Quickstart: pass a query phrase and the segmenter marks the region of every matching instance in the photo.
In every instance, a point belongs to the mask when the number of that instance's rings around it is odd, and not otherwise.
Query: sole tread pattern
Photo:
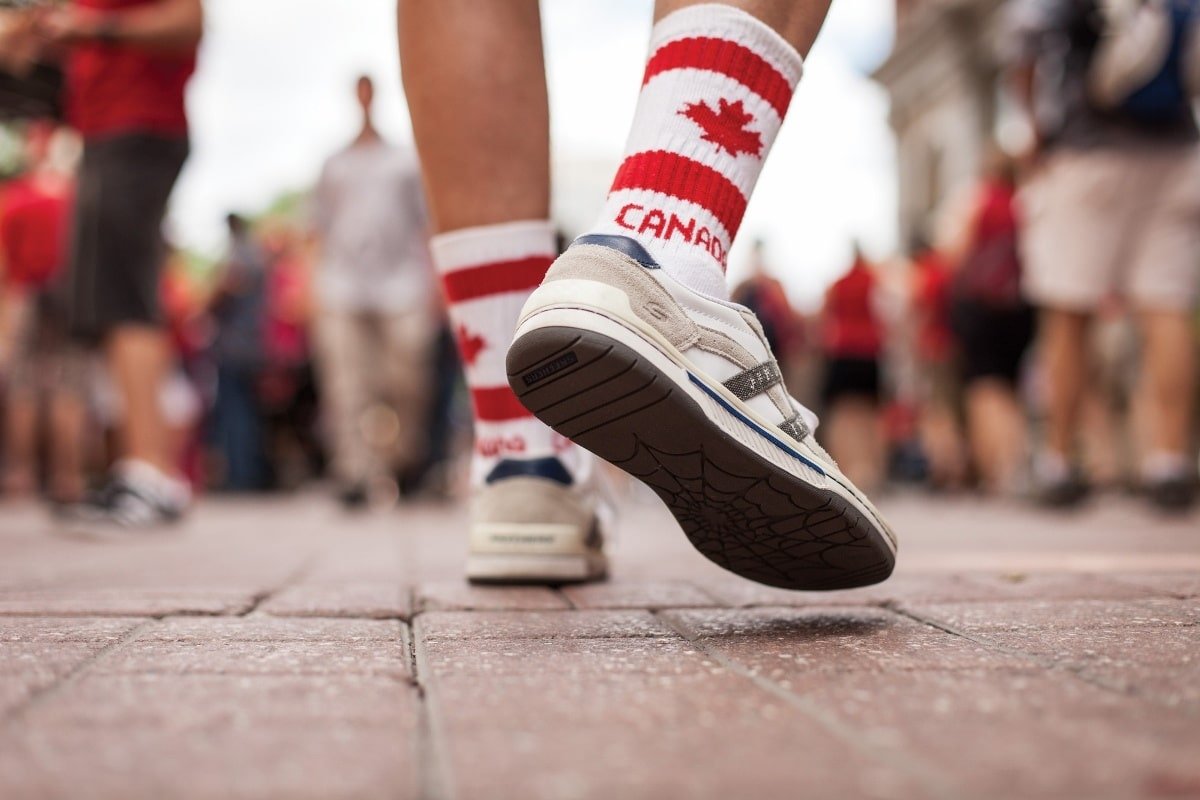
[[[645,483],[665,502],[694,546],[710,560],[728,570],[760,583],[792,589],[824,590],[855,587],[879,582],[891,574],[895,558],[870,520],[838,494],[812,486],[750,451],[718,427],[691,397],[653,364],[628,346],[602,334],[565,327],[545,327],[520,336],[509,351],[509,380],[522,403],[552,428]],[[530,380],[567,353],[574,353],[574,361],[544,380]]]

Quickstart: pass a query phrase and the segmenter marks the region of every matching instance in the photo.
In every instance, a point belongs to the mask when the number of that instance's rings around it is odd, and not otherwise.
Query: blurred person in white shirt
[[[432,273],[427,252],[427,227],[419,165],[414,151],[386,141],[375,128],[372,111],[375,87],[365,75],[357,80],[357,99],[362,111],[362,127],[354,140],[325,163],[314,197],[314,223],[321,247],[316,282],[316,357],[323,402],[332,435],[333,467],[341,501],[347,508],[365,506],[371,486],[416,466],[422,460],[423,440],[421,427],[428,386],[428,359],[434,330]]]

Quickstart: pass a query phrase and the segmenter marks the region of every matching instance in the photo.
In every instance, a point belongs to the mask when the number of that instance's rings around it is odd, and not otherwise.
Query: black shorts
[[[952,324],[961,348],[962,377],[964,385],[983,378],[998,379],[1015,386],[1018,382],[1021,363],[1034,335],[1035,323],[1033,310],[1026,306],[1010,308],[996,308],[975,301],[960,299],[955,301],[952,310]]]
[[[822,396],[823,403],[827,406],[839,399],[846,397],[855,397],[876,402],[880,399],[880,371],[878,359],[848,358],[832,358],[827,361]]]
[[[165,253],[161,229],[168,199],[188,153],[187,139],[137,133],[85,143],[74,212],[70,262],[65,287],[70,331],[74,336],[93,341],[106,335],[114,326],[131,323],[160,324],[159,277]]]

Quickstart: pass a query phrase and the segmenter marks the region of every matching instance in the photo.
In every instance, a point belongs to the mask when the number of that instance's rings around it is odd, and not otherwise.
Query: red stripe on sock
[[[636,153],[625,159],[617,173],[610,191],[626,189],[657,191],[701,206],[714,215],[732,239],[736,234],[746,210],[747,200],[738,187],[718,171],[697,161],[678,154],[660,150]]]
[[[498,294],[520,291],[530,291],[540,285],[553,259],[549,254],[508,261],[495,262],[443,273],[442,284],[447,301],[454,303]]]
[[[471,388],[471,395],[476,418],[484,421],[497,422],[530,417],[533,415],[520,402],[510,388],[506,386],[487,388]]]
[[[713,71],[726,75],[761,97],[772,106],[781,118],[785,115],[794,91],[787,78],[768,62],[752,50],[733,41],[710,37],[692,37],[669,42],[660,47],[649,59],[643,81],[643,86],[656,75],[670,70],[692,68]]]

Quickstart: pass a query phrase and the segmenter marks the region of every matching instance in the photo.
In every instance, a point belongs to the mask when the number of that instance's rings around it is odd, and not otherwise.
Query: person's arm
[[[131,44],[150,49],[172,51],[193,49],[200,41],[203,31],[203,10],[201,0],[160,0],[152,4],[121,10],[105,11],[68,6],[60,8],[46,15],[42,22],[42,29],[45,36],[55,43],[68,44],[97,40]]]
[[[1045,50],[1048,40],[1063,29],[1074,7],[1070,0],[1012,0],[1006,11],[1006,29],[1004,39],[1004,58],[1008,64],[1008,82],[1010,94],[1030,133],[1030,140],[1025,159],[1032,164],[1041,153],[1044,133],[1040,130],[1037,109],[1036,82],[1038,54]]]
[[[1030,133],[1029,156],[1035,158],[1042,148],[1041,137],[1036,118],[1035,101],[1035,65],[1032,59],[1024,59],[1011,67],[1009,83],[1015,105]]]

